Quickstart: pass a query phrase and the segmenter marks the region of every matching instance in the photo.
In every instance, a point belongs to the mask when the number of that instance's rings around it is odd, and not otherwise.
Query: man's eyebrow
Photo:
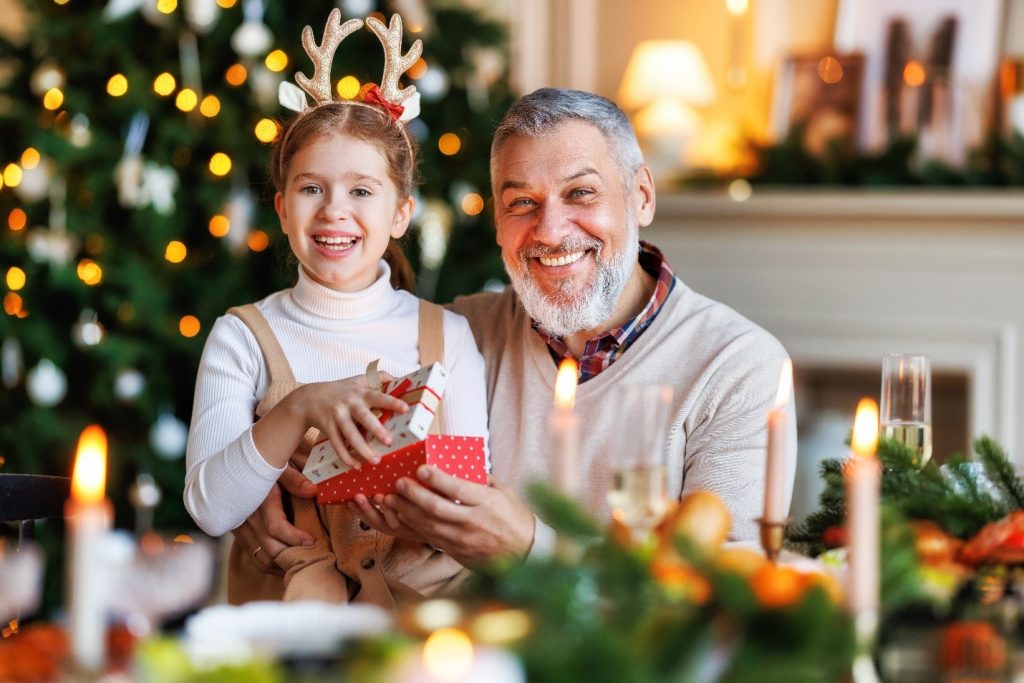
[[[589,175],[596,175],[600,177],[599,171],[592,167],[586,167],[562,178],[562,182],[567,182]],[[513,180],[506,180],[501,185],[499,189],[499,194],[507,189],[525,189],[529,187],[529,184],[523,181]]]
[[[507,189],[524,189],[528,187],[527,183],[523,181],[509,180],[505,180],[502,184],[499,190],[499,194],[503,192]]]
[[[591,167],[587,167],[582,169],[563,178],[563,182],[566,182],[577,179],[584,176],[591,175],[596,175],[600,177],[600,172],[596,169]]]

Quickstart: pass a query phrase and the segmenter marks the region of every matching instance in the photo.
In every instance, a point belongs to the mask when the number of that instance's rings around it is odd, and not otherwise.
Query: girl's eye
[[[315,185],[306,185],[300,188],[300,192],[304,194],[311,195],[320,193],[320,188]]]
[[[364,188],[356,188],[352,190],[352,194],[357,197],[367,197],[371,196],[371,192]]]

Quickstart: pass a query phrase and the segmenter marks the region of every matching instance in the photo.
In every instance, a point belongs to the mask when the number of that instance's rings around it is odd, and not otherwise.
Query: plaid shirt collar
[[[623,354],[630,345],[644,332],[660,311],[675,283],[674,273],[658,248],[641,240],[638,260],[641,267],[657,280],[654,292],[640,313],[616,328],[609,330],[586,342],[583,354],[578,360],[580,371],[579,382],[583,382],[595,376],[608,367]],[[571,354],[562,339],[545,334],[535,320],[532,325],[546,342],[553,358],[557,362]]]

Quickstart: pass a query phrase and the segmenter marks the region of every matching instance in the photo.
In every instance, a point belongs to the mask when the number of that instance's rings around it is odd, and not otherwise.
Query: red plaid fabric
[[[597,375],[617,360],[640,335],[644,332],[660,311],[675,283],[674,273],[662,254],[656,247],[641,240],[640,245],[639,262],[642,268],[656,279],[656,287],[650,299],[638,315],[627,321],[620,327],[610,330],[586,342],[583,354],[578,360],[580,370],[579,379],[580,384]],[[571,355],[561,338],[551,337],[543,333],[534,322],[534,327],[545,340],[556,363],[564,357]]]

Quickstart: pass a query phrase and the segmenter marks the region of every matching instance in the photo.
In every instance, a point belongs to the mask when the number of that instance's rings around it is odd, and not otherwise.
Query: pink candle
[[[75,665],[82,671],[99,671],[103,666],[105,658],[106,618],[105,577],[103,547],[112,520],[112,509],[109,501],[104,497],[105,489],[107,446],[106,435],[98,425],[91,425],[82,432],[78,444],[71,485],[71,498],[64,507],[67,523],[70,562],[68,566],[67,585],[70,602],[68,628]]]
[[[775,406],[768,412],[764,508],[763,518],[766,523],[784,523],[787,517],[786,492],[787,453],[787,428],[788,416],[786,410],[789,403],[792,390],[792,365],[790,360],[786,359],[782,370]]]
[[[551,466],[552,478],[557,489],[565,496],[573,497],[578,489],[578,460],[579,426],[578,417],[574,411],[574,406],[577,383],[578,369],[576,361],[571,358],[565,358],[560,365],[556,379],[554,403],[554,409],[550,422],[553,460]]]
[[[865,398],[859,402],[855,419],[851,446],[853,453],[846,466],[847,508],[848,593],[848,605],[852,613],[857,614],[870,611],[877,611],[879,602],[879,557],[880,553],[879,532],[879,507],[881,470],[875,454],[878,438],[878,406],[872,399]]]

